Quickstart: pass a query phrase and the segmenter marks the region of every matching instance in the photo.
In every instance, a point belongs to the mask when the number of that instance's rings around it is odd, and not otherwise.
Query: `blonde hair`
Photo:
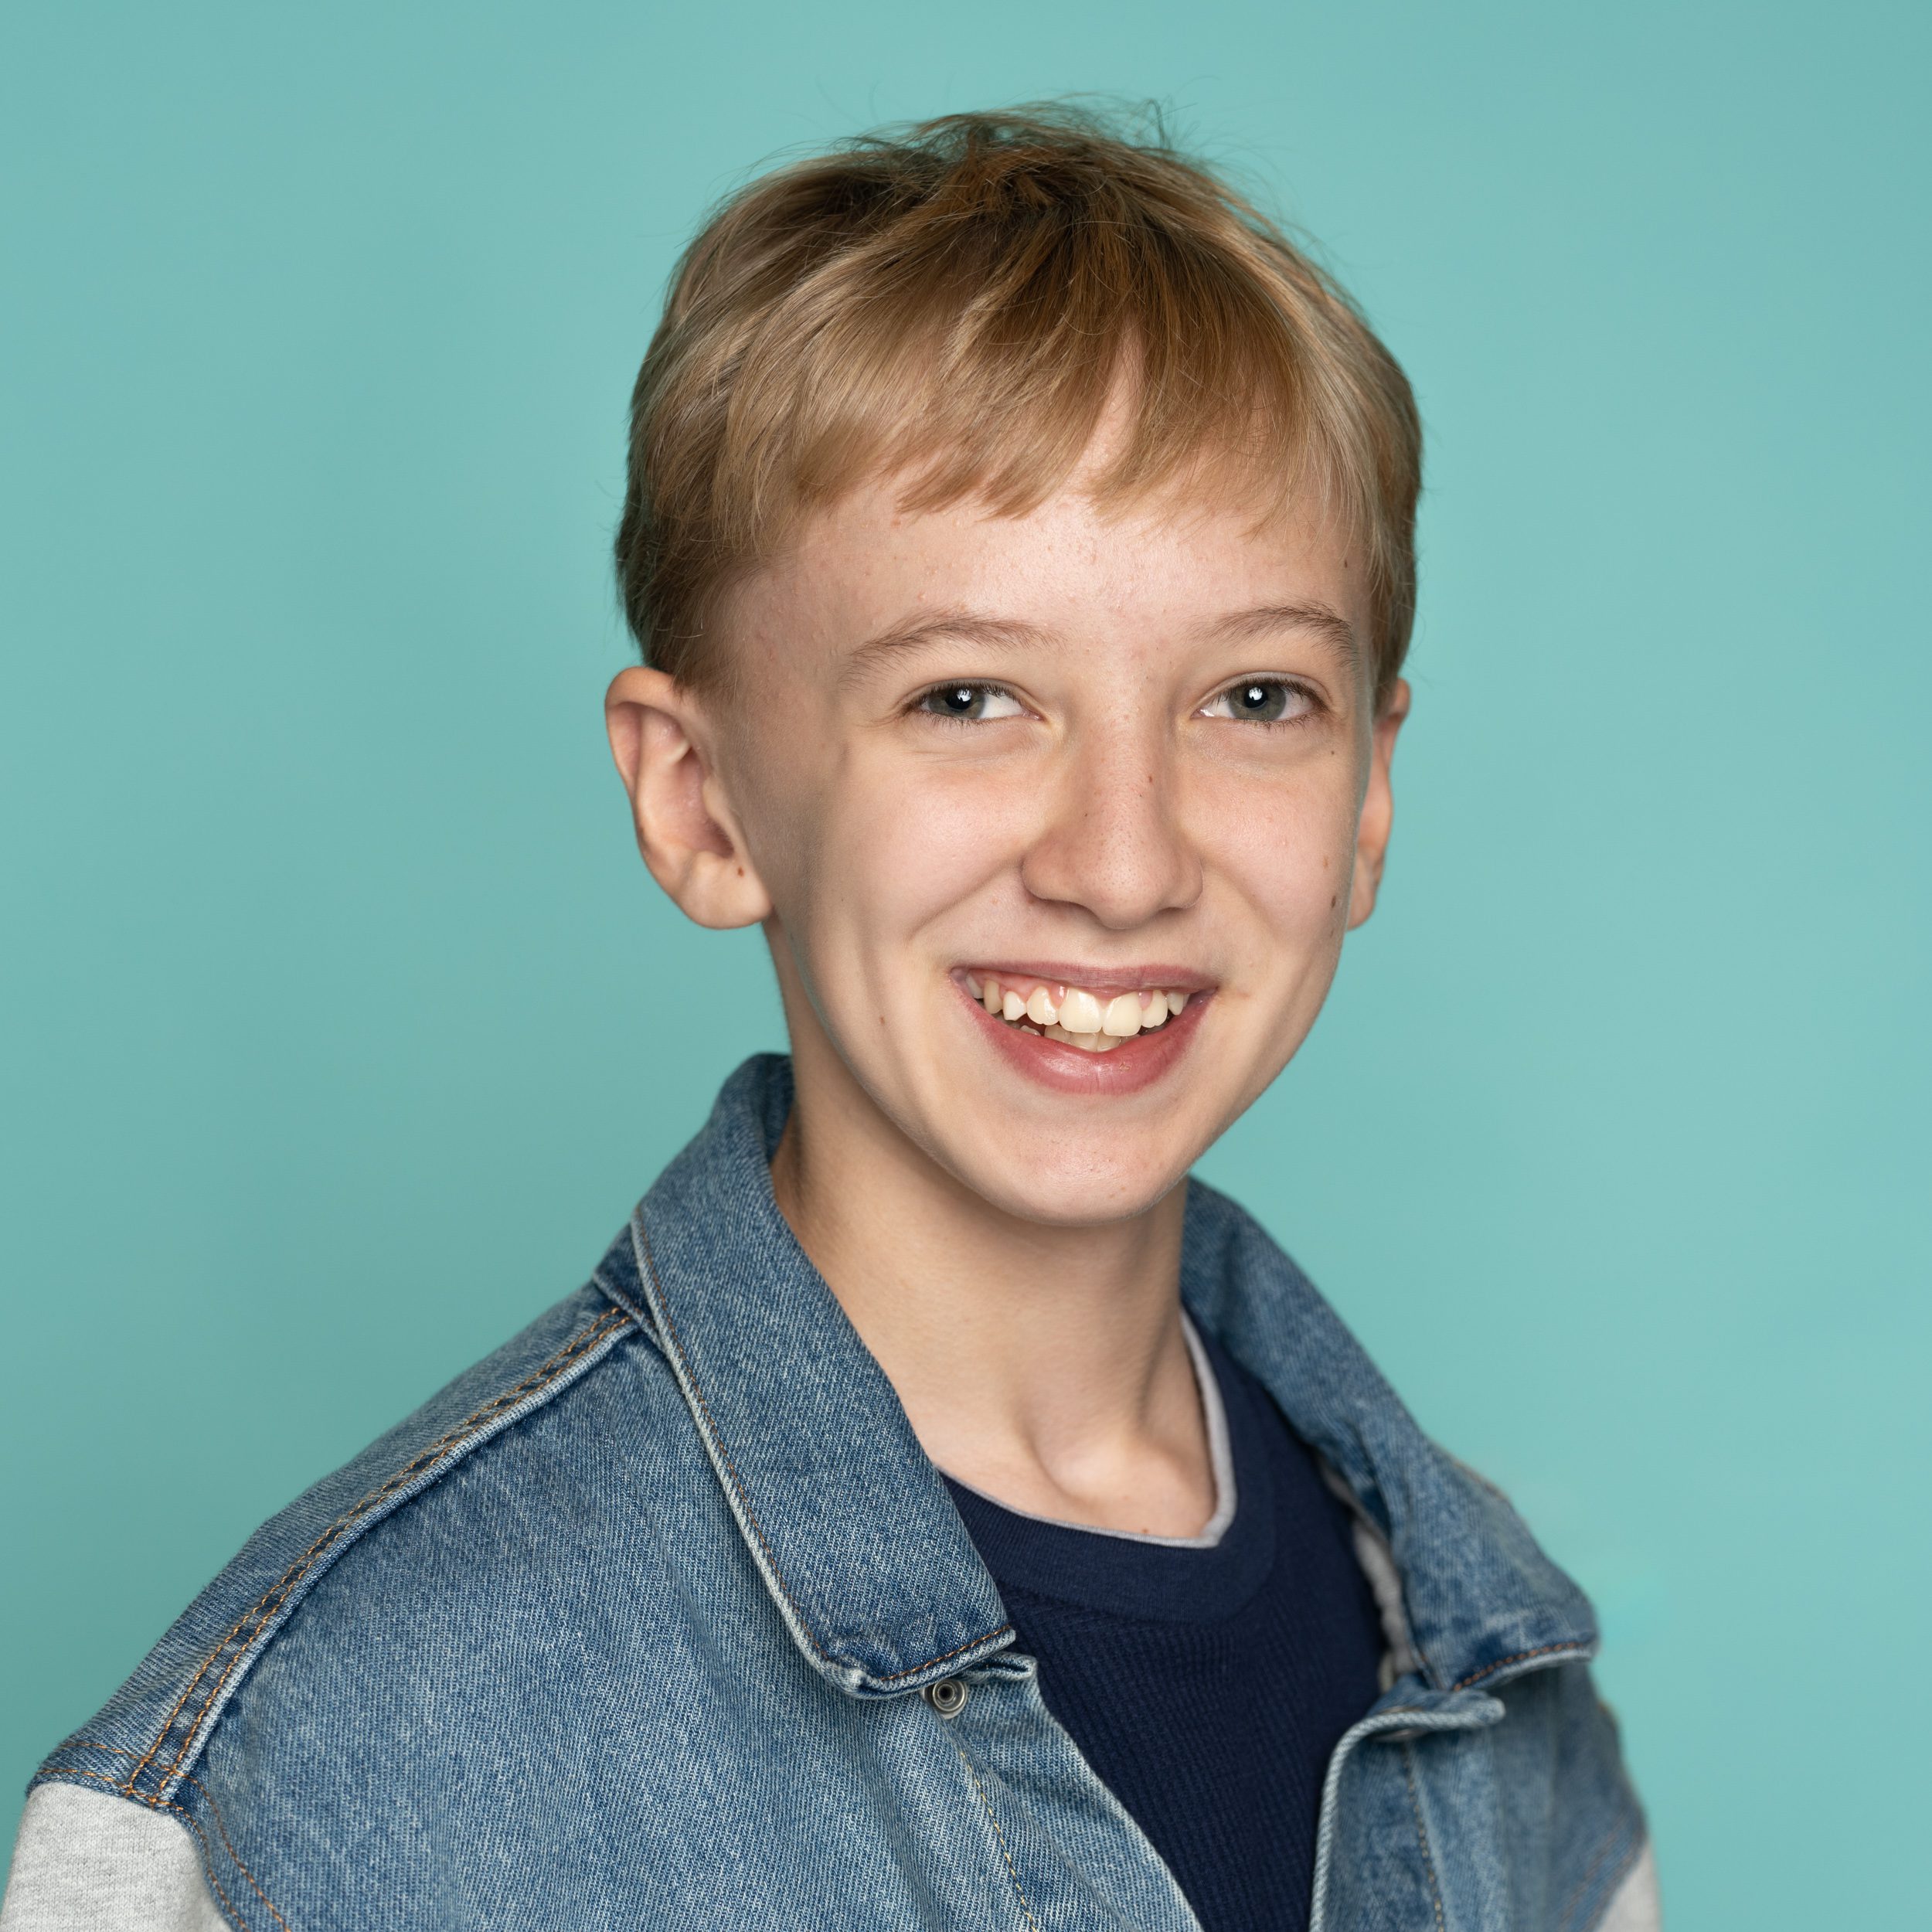
[[[1234,484],[1274,509],[1311,487],[1366,556],[1377,699],[1386,697],[1406,651],[1414,608],[1413,517],[1420,474],[1420,427],[1404,374],[1338,286],[1245,199],[1151,132],[1136,139],[1086,111],[1053,108],[952,116],[852,142],[753,182],[719,208],[682,257],[634,392],[627,498],[614,547],[624,614],[648,662],[693,687],[730,682],[730,666],[709,636],[720,594],[780,549],[797,518],[874,476],[904,474],[908,510],[981,498],[996,513],[1024,515],[1063,484],[1087,450],[1117,385],[1131,383],[1130,422],[1091,489],[1102,507],[1142,501],[1155,492]]]

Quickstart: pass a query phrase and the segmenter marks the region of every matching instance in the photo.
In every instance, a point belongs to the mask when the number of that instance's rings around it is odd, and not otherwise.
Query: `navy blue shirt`
[[[1166,1862],[1207,1932],[1306,1932],[1322,1780],[1335,1743],[1377,1699],[1383,1640],[1373,1597],[1354,1555],[1348,1510],[1325,1486],[1313,1457],[1260,1383],[1211,1341],[1206,1342],[1226,1417],[1236,1502],[1233,1519],[1212,1546],[1190,1547],[1110,1535],[1019,1515],[949,1478],[949,1488],[1017,1630],[1016,1649],[1037,1658],[1044,1702]]]

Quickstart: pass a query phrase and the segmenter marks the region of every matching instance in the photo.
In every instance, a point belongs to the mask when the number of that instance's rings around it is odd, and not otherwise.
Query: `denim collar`
[[[799,1647],[832,1681],[861,1697],[897,1694],[970,1667],[1002,1669],[1013,1635],[997,1592],[936,1469],[921,1449],[894,1392],[776,1207],[768,1165],[792,1100],[790,1060],[760,1054],[729,1077],[705,1128],[663,1172],[597,1271],[602,1290],[632,1311],[665,1353],[761,1577]],[[1392,1552],[1420,1674],[1439,1692],[1494,1683],[1538,1663],[1594,1651],[1597,1633],[1583,1595],[1539,1550],[1505,1499],[1427,1440],[1352,1337],[1297,1267],[1246,1213],[1212,1188],[1190,1181],[1183,1239],[1181,1294],[1193,1318],[1267,1386],[1292,1425],[1329,1462]]]

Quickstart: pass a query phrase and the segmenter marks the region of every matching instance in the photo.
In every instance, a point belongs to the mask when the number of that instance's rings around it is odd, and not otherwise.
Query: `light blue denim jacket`
[[[893,1393],[774,1206],[767,1164],[791,1100],[789,1063],[761,1056],[730,1078],[706,1127],[661,1177],[588,1284],[258,1532],[101,1713],[49,1757],[39,1775],[163,1815],[192,1835],[221,1916],[255,1932],[419,1928],[826,1928],[869,1932],[1199,1932],[1160,1859],[1049,1713],[992,1581]],[[1354,1498],[1390,1617],[1390,1688],[1335,1751],[1322,1802],[1314,1922],[1319,1931],[1573,1932],[1630,1917],[1645,1828],[1586,1665],[1598,1638],[1586,1599],[1542,1554],[1505,1500],[1431,1444],[1308,1281],[1243,1211],[1199,1182],[1189,1183],[1182,1290],[1191,1315],[1261,1379]]]

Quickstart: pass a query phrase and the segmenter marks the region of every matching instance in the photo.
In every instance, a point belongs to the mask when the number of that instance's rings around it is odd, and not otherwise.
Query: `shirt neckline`
[[[1226,1407],[1219,1380],[1192,1321],[1183,1308],[1181,1321],[1208,1434],[1216,1505],[1210,1519],[1199,1532],[1185,1537],[1121,1529],[1053,1516],[1023,1509],[994,1495],[941,1468],[947,1482],[1013,1516],[1054,1528],[1148,1546],[1179,1549],[1212,1549],[1219,1546],[1234,1520],[1237,1504],[1237,1486],[1230,1440]]]

